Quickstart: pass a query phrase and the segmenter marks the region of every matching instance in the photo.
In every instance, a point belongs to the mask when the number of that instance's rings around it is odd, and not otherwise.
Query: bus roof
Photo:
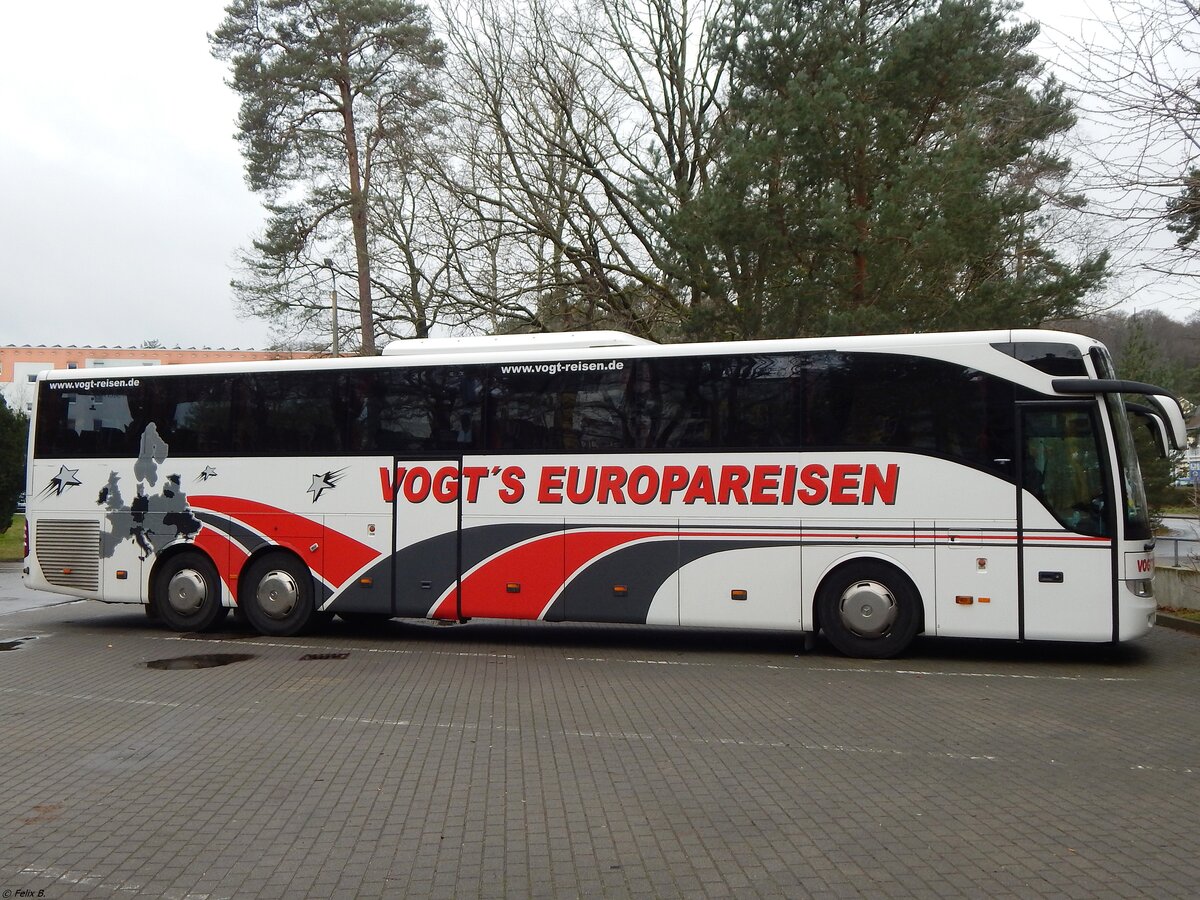
[[[1002,377],[1030,368],[997,350],[989,365],[979,351],[990,346],[1011,343],[1055,343],[1072,345],[1084,353],[1101,342],[1081,335],[1048,330],[1020,329],[965,332],[946,332],[663,344],[615,331],[532,334],[404,340],[387,345],[383,356],[369,357],[310,358],[298,360],[186,364],[74,370],[51,370],[40,373],[38,379],[83,381],[229,372],[289,371],[422,365],[460,365],[476,363],[561,361],[567,358],[582,360],[828,351],[915,353],[952,359],[987,369],[1000,368]]]
[[[605,331],[493,335],[395,340],[386,345],[382,352],[384,356],[410,356],[447,353],[473,353],[506,352],[540,349],[572,349],[651,345],[655,342],[619,331]]]

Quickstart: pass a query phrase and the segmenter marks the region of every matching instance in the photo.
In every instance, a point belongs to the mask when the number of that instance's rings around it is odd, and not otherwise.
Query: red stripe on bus
[[[842,541],[848,544],[856,543],[912,541],[917,542],[945,542],[970,546],[991,543],[1010,542],[1016,545],[1018,534],[997,532],[965,533],[953,532],[917,533],[902,530],[858,532],[849,530],[839,531],[742,530],[730,531],[710,529],[688,531],[686,526],[680,532],[681,538],[776,539],[782,541]],[[1070,543],[1088,543],[1106,546],[1111,544],[1111,538],[1064,533],[1043,532],[1038,534],[1026,532],[1023,541],[1043,543],[1063,542]]]
[[[237,593],[237,576],[248,557],[242,548],[209,526],[203,526],[193,540],[194,545],[204,551],[213,561],[222,580],[236,601]]]
[[[381,555],[379,551],[305,517],[255,501],[221,496],[191,496],[188,501],[192,506],[224,515],[261,534],[271,542],[292,550],[308,565],[320,579],[336,589]],[[318,544],[318,553],[311,550],[314,544]]]
[[[557,532],[508,549],[486,561],[462,579],[462,617],[538,619],[568,581],[601,555],[623,545],[657,537],[677,539],[678,531],[579,531]],[[459,615],[454,592],[450,591],[433,612],[433,618],[455,618]]]

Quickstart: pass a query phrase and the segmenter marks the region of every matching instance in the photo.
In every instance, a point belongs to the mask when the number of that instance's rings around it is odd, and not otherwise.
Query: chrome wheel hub
[[[898,606],[894,596],[885,585],[876,581],[866,580],[847,586],[839,602],[839,612],[842,624],[852,633],[865,638],[878,638],[888,633],[895,623],[898,615]]]
[[[257,587],[256,598],[261,610],[271,618],[280,619],[285,618],[297,604],[299,597],[299,591],[296,581],[287,571],[273,570],[264,575]]]
[[[170,579],[167,590],[167,601],[174,611],[183,615],[193,614],[199,610],[207,598],[208,590],[206,581],[197,570],[186,568],[174,574]]]

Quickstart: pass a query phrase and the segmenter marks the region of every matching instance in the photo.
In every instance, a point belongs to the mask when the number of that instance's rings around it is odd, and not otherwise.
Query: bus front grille
[[[35,531],[35,551],[38,564],[46,581],[57,586],[92,591],[98,591],[100,566],[99,549],[100,524],[95,520],[37,520]]]

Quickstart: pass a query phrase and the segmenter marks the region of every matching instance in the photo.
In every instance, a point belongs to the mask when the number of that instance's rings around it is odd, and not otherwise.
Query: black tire
[[[307,629],[313,620],[315,611],[313,580],[308,568],[290,554],[273,553],[257,559],[248,566],[240,580],[239,605],[251,625],[262,634],[273,636],[293,636]]]
[[[216,568],[208,557],[199,551],[187,550],[172,556],[164,562],[155,574],[151,604],[153,611],[151,618],[158,618],[176,631],[186,632],[207,630],[223,619],[226,610],[221,603],[221,585]]]
[[[876,560],[862,560],[837,570],[825,579],[818,590],[816,601],[818,621],[825,636],[838,651],[849,657],[883,659],[900,655],[909,645],[920,627],[920,598],[910,580],[892,565]]]

